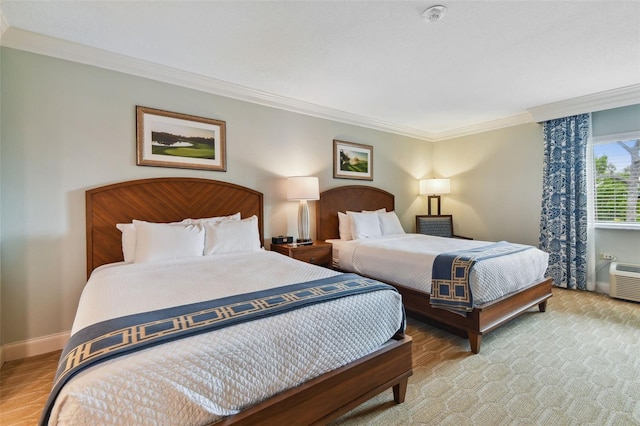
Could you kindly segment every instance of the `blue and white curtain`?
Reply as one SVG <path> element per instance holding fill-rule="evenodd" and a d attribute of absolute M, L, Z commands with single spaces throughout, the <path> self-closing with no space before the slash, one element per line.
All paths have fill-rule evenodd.
<path fill-rule="evenodd" d="M 587 213 L 588 209 L 587 190 L 587 144 L 589 136 L 590 114 L 583 114 L 575 116 L 552 120 L 543 123 L 544 139 L 544 161 L 542 206 L 540 230 L 540 249 L 549 253 L 549 266 L 547 275 L 552 277 L 555 285 L 568 288 L 587 289 Z"/>

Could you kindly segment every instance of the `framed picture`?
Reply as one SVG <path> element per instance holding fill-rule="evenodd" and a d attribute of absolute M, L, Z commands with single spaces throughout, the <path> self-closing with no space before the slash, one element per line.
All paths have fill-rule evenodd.
<path fill-rule="evenodd" d="M 144 107 L 136 106 L 137 141 L 137 165 L 226 171 L 226 123 L 222 121 Z"/>
<path fill-rule="evenodd" d="M 342 141 L 334 140 L 333 154 L 334 158 L 334 178 L 356 179 L 365 180 L 373 180 L 373 146 Z"/>

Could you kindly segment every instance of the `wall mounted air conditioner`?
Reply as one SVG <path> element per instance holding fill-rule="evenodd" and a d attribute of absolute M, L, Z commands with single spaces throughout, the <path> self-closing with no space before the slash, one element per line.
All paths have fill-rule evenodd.
<path fill-rule="evenodd" d="M 616 262 L 612 262 L 610 266 L 610 291 L 609 293 L 611 297 L 640 302 L 640 265 L 625 264 Z"/>

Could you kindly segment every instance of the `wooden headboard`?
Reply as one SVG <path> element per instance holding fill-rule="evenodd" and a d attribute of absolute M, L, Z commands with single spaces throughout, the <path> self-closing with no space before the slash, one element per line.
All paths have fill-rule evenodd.
<path fill-rule="evenodd" d="M 386 191 L 374 187 L 358 185 L 352 185 L 333 188 L 325 191 L 320 194 L 320 199 L 316 203 L 316 229 L 317 239 L 321 241 L 328 239 L 339 239 L 339 233 L 338 212 L 369 210 L 373 210 L 384 208 L 388 211 L 394 211 L 394 195 Z"/>
<path fill-rule="evenodd" d="M 86 191 L 86 223 L 87 277 L 98 266 L 123 260 L 121 233 L 116 227 L 116 223 L 129 223 L 134 219 L 152 222 L 173 222 L 188 218 L 199 218 L 229 215 L 240 212 L 243 219 L 256 214 L 258 219 L 260 238 L 263 239 L 263 193 L 234 184 L 214 180 L 195 178 L 153 178 L 128 181 L 95 188 Z"/>

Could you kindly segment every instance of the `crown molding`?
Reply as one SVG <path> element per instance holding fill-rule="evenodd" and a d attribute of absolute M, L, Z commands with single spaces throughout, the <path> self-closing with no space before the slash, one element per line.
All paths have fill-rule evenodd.
<path fill-rule="evenodd" d="M 530 113 L 524 113 L 517 115 L 475 124 L 458 128 L 440 132 L 434 134 L 437 141 L 441 141 L 454 138 L 472 135 L 475 134 L 490 131 L 533 122 Z"/>
<path fill-rule="evenodd" d="M 640 104 L 640 84 L 637 84 L 628 86 L 557 102 L 530 108 L 528 110 L 535 122 L 541 122 L 574 115 L 599 111 L 632 105 L 636 104 Z"/>
<path fill-rule="evenodd" d="M 485 122 L 439 132 L 430 132 L 383 121 L 290 98 L 253 89 L 232 83 L 196 74 L 83 45 L 23 30 L 7 25 L 0 10 L 0 45 L 7 47 L 111 70 L 243 101 L 323 119 L 382 131 L 430 142 L 445 140 L 527 123 L 544 121 L 560 117 L 636 104 L 640 103 L 640 84 L 531 108 L 521 114 Z"/>
<path fill-rule="evenodd" d="M 333 121 L 365 127 L 428 141 L 435 141 L 431 133 L 322 106 L 245 87 L 240 85 L 161 65 L 55 38 L 11 27 L 3 38 L 1 44 L 7 47 L 120 72 L 180 86 L 226 97 Z"/>

